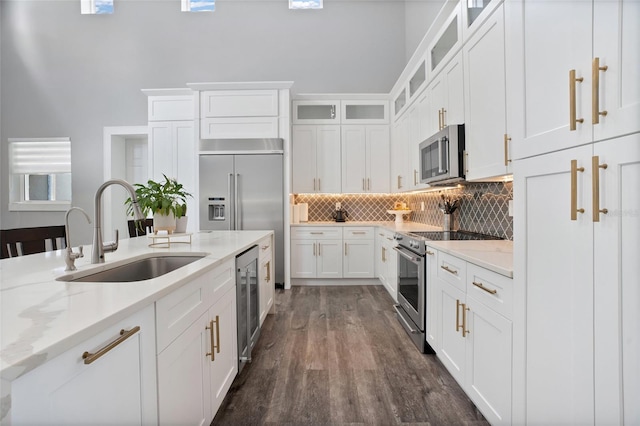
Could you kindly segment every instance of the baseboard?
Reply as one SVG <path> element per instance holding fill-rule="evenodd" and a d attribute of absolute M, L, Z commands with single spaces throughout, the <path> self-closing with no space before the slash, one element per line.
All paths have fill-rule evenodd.
<path fill-rule="evenodd" d="M 291 279 L 291 286 L 340 286 L 363 285 L 383 285 L 379 279 L 375 278 L 345 278 L 341 279 L 340 278 L 336 279 Z"/>

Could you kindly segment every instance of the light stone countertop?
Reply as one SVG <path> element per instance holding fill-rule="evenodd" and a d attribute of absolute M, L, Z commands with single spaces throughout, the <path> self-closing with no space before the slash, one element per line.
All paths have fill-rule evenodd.
<path fill-rule="evenodd" d="M 513 277 L 513 241 L 505 240 L 482 240 L 478 241 L 430 241 L 427 245 L 482 267 L 511 278 Z M 310 222 L 295 224 L 291 224 L 292 227 L 311 226 L 373 226 L 380 227 L 397 232 L 428 231 L 442 231 L 441 227 L 406 221 L 399 225 L 393 221 L 383 222 L 349 221 L 339 223 L 332 221 L 324 222 Z"/>
<path fill-rule="evenodd" d="M 79 272 L 105 269 L 125 262 L 132 257 L 159 252 L 198 252 L 208 254 L 204 258 L 155 279 L 129 283 L 77 283 L 56 281 L 57 277 L 68 274 L 64 272 L 65 264 L 62 250 L 0 260 L 0 378 L 4 385 L 121 320 L 149 305 L 200 275 L 255 244 L 261 239 L 269 235 L 273 231 L 213 231 L 193 234 L 191 244 L 180 244 L 172 243 L 170 248 L 149 248 L 151 239 L 145 236 L 121 241 L 117 251 L 105 254 L 106 263 L 99 265 L 90 265 L 91 246 L 84 247 L 85 256 L 75 261 Z"/>

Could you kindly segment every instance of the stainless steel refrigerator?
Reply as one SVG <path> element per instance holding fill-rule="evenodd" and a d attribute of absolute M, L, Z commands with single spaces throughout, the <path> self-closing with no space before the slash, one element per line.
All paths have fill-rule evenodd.
<path fill-rule="evenodd" d="M 200 191 L 200 230 L 273 230 L 275 234 L 275 283 L 284 283 L 284 192 L 283 169 L 283 139 L 245 139 L 243 140 L 201 140 L 200 145 L 199 179 Z"/>

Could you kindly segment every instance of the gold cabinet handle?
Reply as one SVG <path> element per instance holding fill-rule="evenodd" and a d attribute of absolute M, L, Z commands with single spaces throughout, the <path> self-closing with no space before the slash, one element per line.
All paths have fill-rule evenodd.
<path fill-rule="evenodd" d="M 317 243 L 317 255 L 320 256 L 321 256 L 321 243 Z"/>
<path fill-rule="evenodd" d="M 438 112 L 438 130 L 441 130 L 442 128 L 442 109 L 439 109 Z"/>
<path fill-rule="evenodd" d="M 365 179 L 364 177 L 362 180 L 362 190 L 364 191 L 366 190 Z"/>
<path fill-rule="evenodd" d="M 599 203 L 600 193 L 599 189 L 600 185 L 599 175 L 600 169 L 607 169 L 608 165 L 606 163 L 602 164 L 599 163 L 599 156 L 592 156 L 592 208 L 593 212 L 592 214 L 593 222 L 600 222 L 600 213 L 607 214 L 609 209 L 600 209 Z"/>
<path fill-rule="evenodd" d="M 460 306 L 462 305 L 458 299 L 456 301 L 456 332 L 460 331 L 461 326 L 460 323 L 460 313 L 459 315 L 460 310 Z"/>
<path fill-rule="evenodd" d="M 430 256 L 434 255 L 434 252 L 432 252 L 428 250 L 426 252 L 427 255 L 432 255 Z"/>
<path fill-rule="evenodd" d="M 322 231 L 311 231 L 310 234 L 313 235 L 322 235 L 325 233 Z"/>
<path fill-rule="evenodd" d="M 318 190 L 316 188 L 316 178 L 314 178 L 313 181 L 313 189 L 314 191 Z"/>
<path fill-rule="evenodd" d="M 347 244 L 345 241 L 344 246 L 344 255 L 347 256 Z"/>
<path fill-rule="evenodd" d="M 318 178 L 318 192 L 321 192 L 321 180 L 322 179 Z"/>
<path fill-rule="evenodd" d="M 572 221 L 577 220 L 577 213 L 584 213 L 585 209 L 577 207 L 577 172 L 584 172 L 584 167 L 577 167 L 577 160 L 571 160 L 571 212 L 570 217 Z"/>
<path fill-rule="evenodd" d="M 467 320 L 466 322 L 467 316 L 467 311 L 471 310 L 468 308 L 466 304 L 462 303 L 461 305 L 463 314 L 462 323 L 462 337 L 467 337 L 465 336 L 471 332 L 467 329 Z"/>
<path fill-rule="evenodd" d="M 262 246 L 261 247 L 261 248 L 263 251 L 268 249 L 269 247 L 268 245 L 264 245 Z"/>
<path fill-rule="evenodd" d="M 607 110 L 599 111 L 599 90 L 600 71 L 606 72 L 609 66 L 600 66 L 600 61 L 599 57 L 595 57 L 592 62 L 592 124 L 599 124 L 599 117 L 607 115 Z"/>
<path fill-rule="evenodd" d="M 400 189 L 402 188 L 401 179 L 402 178 L 401 175 L 398 175 L 397 178 L 397 188 Z"/>
<path fill-rule="evenodd" d="M 443 106 L 442 111 L 442 128 L 443 130 L 446 126 L 446 112 L 447 112 L 445 108 Z"/>
<path fill-rule="evenodd" d="M 451 269 L 447 266 L 444 265 L 440 268 L 452 274 L 457 275 L 458 275 L 458 271 L 456 270 Z"/>
<path fill-rule="evenodd" d="M 414 186 L 418 184 L 417 179 L 418 171 L 414 169 Z"/>
<path fill-rule="evenodd" d="M 316 243 L 313 243 L 313 256 L 316 256 Z"/>
<path fill-rule="evenodd" d="M 370 180 L 372 179 L 368 178 L 367 179 L 367 190 L 370 191 L 371 189 Z"/>
<path fill-rule="evenodd" d="M 94 353 L 86 351 L 82 354 L 82 358 L 87 365 L 92 363 L 104 355 L 135 334 L 140 330 L 140 326 L 134 326 L 131 330 L 127 330 L 121 329 L 119 333 L 121 337 L 119 337 L 112 342 L 108 344 Z"/>
<path fill-rule="evenodd" d="M 266 275 L 265 280 L 266 282 L 270 282 L 271 277 L 270 276 L 270 261 L 268 261 L 265 266 L 266 266 Z"/>
<path fill-rule="evenodd" d="M 366 231 L 351 231 L 352 235 L 366 235 Z"/>
<path fill-rule="evenodd" d="M 493 295 L 494 295 L 498 292 L 497 291 L 496 289 L 490 289 L 486 287 L 481 283 L 480 283 L 473 281 L 472 284 L 477 287 Z"/>
<path fill-rule="evenodd" d="M 384 247 L 382 247 L 381 258 L 382 262 L 386 262 L 386 248 Z"/>
<path fill-rule="evenodd" d="M 217 314 L 215 320 L 210 320 L 209 326 L 205 327 L 205 329 L 210 331 L 210 344 L 211 352 L 207 352 L 205 356 L 211 356 L 211 362 L 215 361 L 215 353 L 220 353 L 220 342 L 219 321 L 219 317 Z M 214 322 L 215 324 L 215 333 L 214 330 Z"/>
<path fill-rule="evenodd" d="M 509 158 L 509 152 L 508 145 L 510 140 L 511 142 L 511 137 L 509 137 L 505 132 L 504 137 L 504 166 L 508 166 L 511 161 Z"/>
<path fill-rule="evenodd" d="M 464 150 L 463 153 L 464 154 L 463 161 L 463 168 L 465 172 L 465 175 L 469 173 L 468 164 L 468 155 L 469 157 L 468 151 Z"/>
<path fill-rule="evenodd" d="M 570 131 L 576 131 L 576 123 L 583 123 L 585 119 L 581 118 L 576 118 L 576 82 L 583 82 L 584 77 L 576 78 L 576 73 L 575 69 L 569 70 L 569 81 L 570 103 Z"/>

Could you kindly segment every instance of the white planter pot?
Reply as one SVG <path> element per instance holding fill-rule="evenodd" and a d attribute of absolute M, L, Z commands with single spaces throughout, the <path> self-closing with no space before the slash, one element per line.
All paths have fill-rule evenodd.
<path fill-rule="evenodd" d="M 154 232 L 156 235 L 160 231 L 165 231 L 170 234 L 175 233 L 176 225 L 176 220 L 175 216 L 172 212 L 168 215 L 162 215 L 157 213 L 153 215 L 154 226 Z"/>
<path fill-rule="evenodd" d="M 176 227 L 175 232 L 178 233 L 186 233 L 187 230 L 188 218 L 187 216 L 183 216 L 179 218 L 176 218 Z"/>

